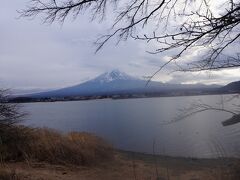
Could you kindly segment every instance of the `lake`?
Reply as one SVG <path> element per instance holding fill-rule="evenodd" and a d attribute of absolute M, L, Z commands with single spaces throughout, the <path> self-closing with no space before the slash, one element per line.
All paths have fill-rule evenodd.
<path fill-rule="evenodd" d="M 147 153 L 152 153 L 154 149 L 156 154 L 160 154 L 174 156 L 205 158 L 221 157 L 223 156 L 230 157 L 240 157 L 240 123 L 230 126 L 223 127 L 221 122 L 231 117 L 231 114 L 219 111 L 205 111 L 175 122 L 169 123 L 177 117 L 179 113 L 183 113 L 179 109 L 192 106 L 192 103 L 201 102 L 211 105 L 222 106 L 221 102 L 224 102 L 224 108 L 233 108 L 233 102 L 227 102 L 227 99 L 231 97 L 230 95 L 211 95 L 206 96 L 169 97 L 153 98 L 125 99 L 117 100 L 105 99 L 101 100 L 81 101 L 38 103 L 29 103 L 23 104 L 23 110 L 29 113 L 24 123 L 34 127 L 47 127 L 57 129 L 64 132 L 75 131 L 81 131 L 90 132 L 102 137 L 119 149 Z M 239 101 L 239 99 L 234 99 L 235 103 Z"/>

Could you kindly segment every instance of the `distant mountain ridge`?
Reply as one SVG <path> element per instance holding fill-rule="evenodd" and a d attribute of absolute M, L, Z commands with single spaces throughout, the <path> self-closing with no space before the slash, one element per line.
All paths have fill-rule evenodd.
<path fill-rule="evenodd" d="M 28 94 L 32 94 L 39 93 L 46 91 L 50 91 L 52 89 L 10 89 L 10 94 L 13 96 L 20 96 Z"/>
<path fill-rule="evenodd" d="M 220 89 L 221 91 L 226 92 L 240 92 L 240 81 L 234 81 L 236 82 L 232 82 L 221 88 Z"/>
<path fill-rule="evenodd" d="M 27 95 L 27 97 L 38 98 L 53 97 L 57 97 L 90 96 L 102 96 L 132 94 L 141 94 L 164 93 L 168 93 L 173 94 L 179 92 L 191 91 L 198 92 L 209 90 L 212 91 L 221 87 L 216 85 L 192 84 L 174 84 L 164 83 L 152 81 L 146 86 L 147 82 L 146 80 L 138 79 L 118 70 L 114 70 L 112 71 L 106 72 L 89 81 L 73 86 L 51 91 L 44 92 Z"/>

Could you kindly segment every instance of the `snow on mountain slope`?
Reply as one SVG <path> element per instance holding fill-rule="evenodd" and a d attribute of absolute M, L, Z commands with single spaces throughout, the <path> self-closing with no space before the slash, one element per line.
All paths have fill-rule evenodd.
<path fill-rule="evenodd" d="M 137 80 L 137 78 L 135 78 L 131 76 L 130 76 L 127 74 L 118 70 L 114 70 L 104 73 L 101 75 L 92 80 L 89 81 L 94 82 L 106 83 L 111 82 L 117 80 Z"/>
<path fill-rule="evenodd" d="M 57 90 L 33 94 L 29 97 L 36 97 L 40 98 L 45 97 L 55 97 L 78 96 L 87 96 L 106 95 L 123 94 L 146 93 L 153 93 L 157 92 L 158 93 L 163 91 L 167 92 L 186 89 L 200 89 L 204 87 L 196 85 L 171 84 L 158 82 L 150 82 L 146 87 L 146 80 L 142 80 L 131 76 L 125 73 L 118 70 L 114 70 L 102 74 L 93 79 L 78 85 L 73 86 L 64 88 Z M 209 87 L 205 85 L 206 89 Z"/>
<path fill-rule="evenodd" d="M 130 76 L 125 73 L 121 72 L 118 70 L 112 70 L 114 71 L 107 72 L 100 75 L 93 79 L 78 85 L 73 86 L 64 88 L 57 90 L 46 92 L 33 94 L 32 97 L 39 97 L 70 96 L 86 96 L 97 95 L 114 94 L 124 92 L 131 92 L 136 89 L 140 89 L 145 88 L 146 81 L 138 79 L 134 77 Z"/>

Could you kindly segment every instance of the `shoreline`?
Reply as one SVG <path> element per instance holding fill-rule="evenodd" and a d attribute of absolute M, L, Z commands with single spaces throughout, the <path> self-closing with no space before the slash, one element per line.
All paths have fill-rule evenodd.
<path fill-rule="evenodd" d="M 82 179 L 87 180 L 123 180 L 142 179 L 183 180 L 199 180 L 203 179 L 214 180 L 225 179 L 227 180 L 235 178 L 234 173 L 238 172 L 239 169 L 235 169 L 235 163 L 239 165 L 240 159 L 229 159 L 229 162 L 224 159 L 209 159 L 207 160 L 190 158 L 172 157 L 157 155 L 152 155 L 141 153 L 136 153 L 128 151 L 122 151 L 116 150 L 114 154 L 114 159 L 97 165 L 87 166 L 60 165 L 55 163 L 55 165 L 43 162 L 12 162 L 5 164 L 4 168 L 13 171 L 25 180 L 76 180 Z"/>
<path fill-rule="evenodd" d="M 21 96 L 19 97 L 13 98 L 7 101 L 6 103 L 38 103 L 42 102 L 44 103 L 59 102 L 63 102 L 82 101 L 103 100 L 109 99 L 110 100 L 115 100 L 134 99 L 154 98 L 165 98 L 184 97 L 192 97 L 205 96 L 224 95 L 235 95 L 240 93 L 238 92 L 228 92 L 224 93 L 218 93 L 194 94 L 168 95 L 143 95 L 138 96 L 132 95 L 124 95 L 120 97 L 114 97 L 114 95 L 106 96 L 85 96 L 77 98 L 73 96 L 74 97 L 55 97 L 37 98 L 33 98 Z"/>
<path fill-rule="evenodd" d="M 190 160 L 206 161 L 223 160 L 221 159 L 230 160 L 240 160 L 240 157 L 212 157 L 212 158 L 210 157 L 206 158 L 192 157 L 188 156 L 190 157 L 180 156 L 175 156 L 159 154 L 155 154 L 147 153 L 132 151 L 117 149 L 113 149 L 117 152 L 128 155 L 130 154 L 134 154 L 138 157 L 149 157 L 151 159 L 157 158 L 164 159 L 164 158 L 167 159 L 174 159 L 183 160 L 187 160 L 192 159 Z"/>
<path fill-rule="evenodd" d="M 5 143 L 5 151 L 1 154 L 3 159 L 0 164 L 0 179 L 9 180 L 99 180 L 154 180 L 158 179 L 163 180 L 201 180 L 205 179 L 210 180 L 232 180 L 239 179 L 240 175 L 240 158 L 231 158 L 203 159 L 183 157 L 174 157 L 163 155 L 146 154 L 137 152 L 118 150 L 101 138 L 92 134 L 84 132 L 70 132 L 65 134 L 52 129 L 42 128 L 36 129 L 32 129 L 28 127 L 20 126 L 13 126 L 17 134 L 12 136 L 13 129 L 5 133 L 13 138 Z M 26 135 L 17 137 L 18 133 Z"/>

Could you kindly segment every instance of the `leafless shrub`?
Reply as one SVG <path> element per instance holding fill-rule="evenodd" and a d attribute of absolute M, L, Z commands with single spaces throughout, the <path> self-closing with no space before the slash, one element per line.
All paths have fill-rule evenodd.
<path fill-rule="evenodd" d="M 10 158 L 15 157 L 15 159 L 22 157 L 21 150 L 19 146 L 20 145 L 25 144 L 27 140 L 28 134 L 27 128 L 23 127 L 18 124 L 23 120 L 23 118 L 26 114 L 20 111 L 20 107 L 19 104 L 9 103 L 8 104 L 9 92 L 8 90 L 0 90 L 0 155 L 1 161 L 6 160 Z"/>
<path fill-rule="evenodd" d="M 19 123 L 26 114 L 20 111 L 20 105 L 15 103 L 7 103 L 10 95 L 9 94 L 9 90 L 0 90 L 0 127 L 1 129 L 6 127 L 10 127 L 11 126 Z"/>

